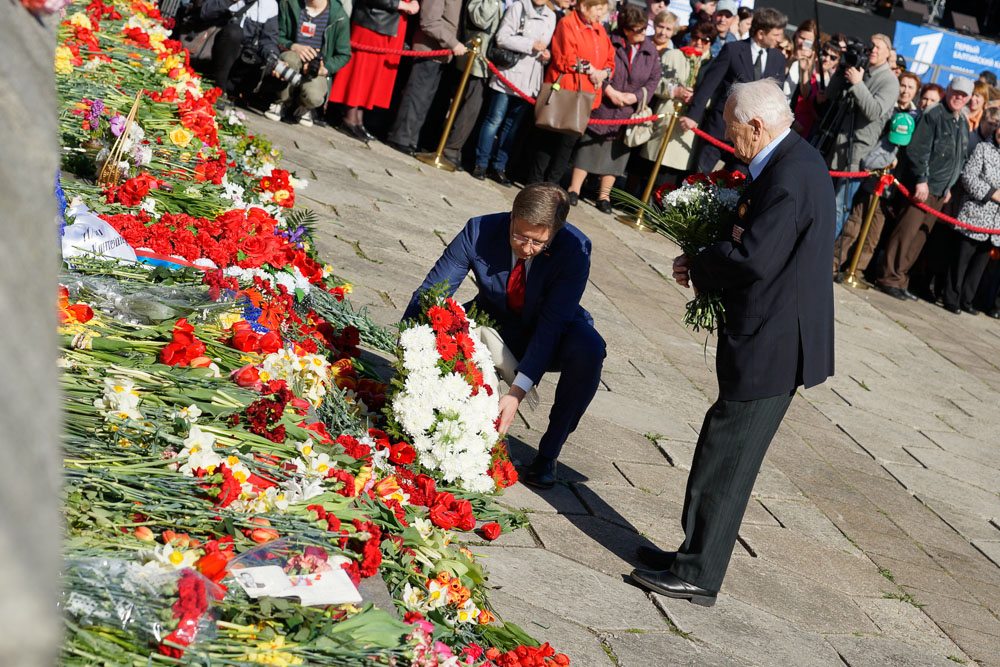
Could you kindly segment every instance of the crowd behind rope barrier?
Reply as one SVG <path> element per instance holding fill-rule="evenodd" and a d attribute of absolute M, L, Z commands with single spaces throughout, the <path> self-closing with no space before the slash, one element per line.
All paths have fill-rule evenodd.
<path fill-rule="evenodd" d="M 934 209 L 915 199 L 912 193 L 891 174 L 885 174 L 876 187 L 876 194 L 881 196 L 888 185 L 895 185 L 899 190 L 913 205 L 947 223 L 970 231 L 992 235 L 1000 234 L 1000 231 L 971 225 Z M 426 58 L 447 56 L 453 53 L 450 49 L 427 51 L 418 51 L 395 49 L 352 43 L 352 49 L 374 53 L 409 57 Z M 495 64 L 483 58 L 488 69 L 499 81 L 516 95 L 533 106 L 537 100 L 521 90 L 502 74 Z M 589 125 L 636 125 L 654 121 L 663 118 L 663 114 L 655 114 L 646 117 L 619 119 L 589 119 Z M 715 138 L 696 127 L 691 130 L 695 135 L 725 151 L 733 153 L 735 149 L 731 145 Z M 881 171 L 861 171 L 857 172 L 830 170 L 831 178 L 863 178 L 880 175 Z"/>

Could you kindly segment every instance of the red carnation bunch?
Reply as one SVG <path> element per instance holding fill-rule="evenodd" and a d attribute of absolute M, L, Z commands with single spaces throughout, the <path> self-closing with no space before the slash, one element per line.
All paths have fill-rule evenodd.
<path fill-rule="evenodd" d="M 184 646 L 190 645 L 197 637 L 200 622 L 208 610 L 209 599 L 221 599 L 222 593 L 216 586 L 207 586 L 204 578 L 192 570 L 184 570 L 178 581 L 178 599 L 172 606 L 172 617 L 179 620 L 176 629 L 165 637 L 164 642 L 158 645 L 159 653 L 175 658 L 180 658 L 185 653 L 182 649 L 166 645 L 168 643 Z"/>
<path fill-rule="evenodd" d="M 270 382 L 264 389 L 271 393 L 272 397 L 263 397 L 255 401 L 248 406 L 245 412 L 247 423 L 247 429 L 251 432 L 264 437 L 273 442 L 279 443 L 284 442 L 286 434 L 284 425 L 280 424 L 285 408 L 294 397 L 283 380 Z M 234 415 L 234 422 L 240 422 L 238 415 Z"/>

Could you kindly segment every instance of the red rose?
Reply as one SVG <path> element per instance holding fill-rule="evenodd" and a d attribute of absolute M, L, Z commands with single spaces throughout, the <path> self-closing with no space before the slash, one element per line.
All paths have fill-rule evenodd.
<path fill-rule="evenodd" d="M 389 457 L 390 462 L 399 465 L 406 465 L 412 463 L 416 457 L 416 451 L 412 446 L 405 442 L 401 442 L 391 446 Z"/>
<path fill-rule="evenodd" d="M 502 528 L 497 522 L 491 522 L 483 525 L 480 529 L 484 537 L 485 537 L 489 540 L 496 540 L 502 533 Z"/>

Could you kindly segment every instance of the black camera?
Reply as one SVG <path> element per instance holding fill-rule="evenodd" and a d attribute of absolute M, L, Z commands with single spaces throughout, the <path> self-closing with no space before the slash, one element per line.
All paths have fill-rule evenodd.
<path fill-rule="evenodd" d="M 302 77 L 306 79 L 312 79 L 318 76 L 320 67 L 322 63 L 322 58 L 318 55 L 303 65 L 302 73 Z"/>
<path fill-rule="evenodd" d="M 856 68 L 867 71 L 871 49 L 858 39 L 854 38 L 849 38 L 846 48 L 842 52 L 839 66 L 841 70 L 848 68 Z"/>
<path fill-rule="evenodd" d="M 294 87 L 299 85 L 302 81 L 303 77 L 301 73 L 297 72 L 280 58 L 277 54 L 270 53 L 267 58 L 265 68 L 265 73 L 269 73 L 273 71 L 279 78 Z"/>

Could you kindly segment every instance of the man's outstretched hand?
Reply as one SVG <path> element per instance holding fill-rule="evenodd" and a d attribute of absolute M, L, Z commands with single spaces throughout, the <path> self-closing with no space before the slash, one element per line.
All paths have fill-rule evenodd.
<path fill-rule="evenodd" d="M 507 433 L 513 421 L 519 407 L 521 401 L 525 395 L 524 390 L 516 386 L 512 386 L 507 394 L 503 396 L 499 399 L 499 414 L 500 422 L 498 427 L 498 431 L 503 434 Z"/>

